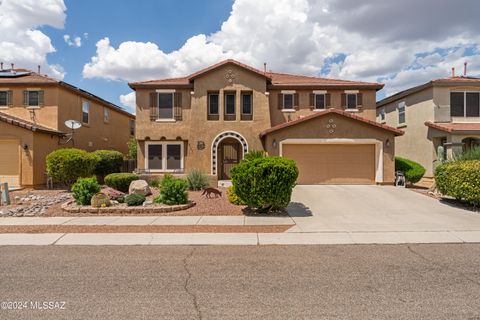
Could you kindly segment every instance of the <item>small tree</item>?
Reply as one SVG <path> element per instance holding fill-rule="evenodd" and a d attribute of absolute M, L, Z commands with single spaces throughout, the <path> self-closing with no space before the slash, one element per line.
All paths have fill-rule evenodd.
<path fill-rule="evenodd" d="M 128 158 L 136 160 L 137 158 L 137 140 L 133 137 L 127 142 L 128 148 Z"/>
<path fill-rule="evenodd" d="M 72 186 L 72 193 L 74 198 L 78 204 L 83 205 L 90 205 L 92 197 L 100 191 L 100 186 L 97 181 L 95 176 L 88 178 L 79 178 Z"/>
<path fill-rule="evenodd" d="M 69 186 L 76 180 L 81 177 L 89 177 L 93 175 L 96 166 L 100 159 L 97 155 L 89 153 L 83 150 L 71 148 L 72 149 L 59 149 L 52 152 L 46 157 L 47 173 L 55 180 L 65 184 L 65 185 Z"/>

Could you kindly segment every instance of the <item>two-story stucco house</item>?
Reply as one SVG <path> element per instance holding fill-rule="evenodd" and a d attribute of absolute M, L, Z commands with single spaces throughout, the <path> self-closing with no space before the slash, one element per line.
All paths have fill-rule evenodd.
<path fill-rule="evenodd" d="M 215 180 L 230 180 L 230 169 L 241 160 L 249 150 L 264 150 L 270 155 L 279 155 L 295 160 L 300 171 L 298 184 L 359 184 L 392 183 L 394 179 L 394 160 L 395 136 L 403 134 L 401 130 L 375 122 L 376 91 L 382 88 L 383 84 L 329 79 L 262 71 L 233 60 L 226 60 L 185 77 L 129 83 L 130 87 L 136 91 L 137 112 L 138 168 L 151 173 L 184 173 L 193 168 L 204 170 Z"/>
<path fill-rule="evenodd" d="M 8 182 L 11 187 L 44 185 L 46 167 L 45 158 L 52 151 L 59 148 L 74 147 L 91 151 L 99 149 L 113 149 L 124 153 L 128 152 L 127 142 L 134 134 L 135 117 L 117 106 L 77 87 L 69 84 L 32 71 L 21 69 L 1 69 L 0 77 L 0 182 Z M 66 120 L 76 120 L 82 123 L 82 127 L 75 131 L 73 139 L 69 139 L 68 134 L 72 131 L 64 125 Z"/>
<path fill-rule="evenodd" d="M 377 103 L 377 121 L 401 129 L 406 133 L 402 137 L 396 138 L 396 151 L 397 155 L 419 162 L 427 169 L 425 177 L 432 177 L 436 163 L 440 160 L 450 157 L 476 145 L 480 145 L 480 79 L 466 76 L 453 76 L 430 81 L 422 85 L 411 88 L 386 98 Z"/>

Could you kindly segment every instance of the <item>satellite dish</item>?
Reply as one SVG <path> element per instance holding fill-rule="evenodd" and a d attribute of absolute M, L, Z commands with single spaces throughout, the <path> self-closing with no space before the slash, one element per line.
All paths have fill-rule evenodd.
<path fill-rule="evenodd" d="M 74 130 L 78 129 L 82 127 L 82 125 L 79 121 L 73 120 L 67 120 L 66 122 L 65 120 L 65 125 L 69 128 L 73 130 Z"/>

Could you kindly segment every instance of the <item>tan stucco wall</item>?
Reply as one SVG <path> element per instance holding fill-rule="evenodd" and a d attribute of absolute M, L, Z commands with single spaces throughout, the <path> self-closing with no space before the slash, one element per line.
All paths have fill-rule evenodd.
<path fill-rule="evenodd" d="M 268 99 L 265 94 L 266 88 L 266 83 L 263 77 L 233 65 L 228 65 L 210 72 L 200 77 L 195 80 L 194 94 L 192 96 L 189 90 L 176 90 L 182 93 L 183 108 L 182 113 L 183 120 L 169 123 L 150 121 L 149 94 L 155 90 L 137 90 L 137 127 L 136 136 L 139 141 L 138 156 L 138 167 L 144 169 L 144 139 L 149 136 L 150 141 L 158 141 L 163 137 L 167 140 L 176 140 L 179 136 L 185 143 L 185 171 L 196 167 L 210 174 L 211 170 L 211 149 L 212 143 L 216 136 L 225 131 L 236 131 L 246 139 L 249 149 L 261 150 L 262 146 L 259 137 L 260 132 L 270 127 L 270 119 L 268 109 Z M 240 91 L 253 91 L 253 121 L 240 121 Z M 220 120 L 212 121 L 207 121 L 207 95 L 208 91 L 219 91 L 220 97 Z M 225 91 L 236 91 L 236 121 L 223 121 L 224 105 L 223 93 Z M 229 83 L 225 76 L 228 70 L 232 70 L 235 77 L 233 83 Z M 204 141 L 205 149 L 197 150 L 197 141 Z"/>
<path fill-rule="evenodd" d="M 395 147 L 394 134 L 379 128 L 336 114 L 330 114 L 325 116 L 315 118 L 296 125 L 279 130 L 269 134 L 266 136 L 264 145 L 266 150 L 269 155 L 279 155 L 279 148 L 280 142 L 286 139 L 375 139 L 383 143 L 383 183 L 394 183 L 394 153 Z M 330 134 L 327 127 L 330 119 L 336 125 L 335 132 Z M 390 145 L 387 146 L 386 140 L 389 139 Z M 273 140 L 277 142 L 274 148 Z"/>
<path fill-rule="evenodd" d="M 399 136 L 395 138 L 396 155 L 402 157 L 415 161 L 423 165 L 427 169 L 426 176 L 429 177 L 433 176 L 433 170 L 434 160 L 437 160 L 436 152 L 429 129 L 424 123 L 427 121 L 433 121 L 434 117 L 433 88 L 426 89 L 399 100 L 393 102 L 384 106 L 386 115 L 385 122 L 388 125 L 399 128 L 405 132 L 404 136 Z M 405 102 L 406 108 L 406 122 L 403 126 L 398 124 L 398 114 L 397 107 L 400 102 Z M 376 121 L 380 121 L 379 117 Z"/>
<path fill-rule="evenodd" d="M 310 114 L 314 112 L 310 104 L 310 94 L 314 91 L 310 90 L 295 90 L 299 98 L 299 109 L 292 112 L 282 112 L 282 110 L 278 109 L 278 94 L 282 92 L 282 90 L 269 90 L 269 105 L 271 117 L 271 127 L 285 122 L 297 119 Z M 376 90 L 361 90 L 358 92 L 362 93 L 362 108 L 357 112 L 353 113 L 367 119 L 375 121 L 376 113 Z M 324 90 L 330 94 L 330 107 L 326 108 L 333 108 L 345 110 L 341 105 L 341 95 L 345 90 L 331 90 Z"/>

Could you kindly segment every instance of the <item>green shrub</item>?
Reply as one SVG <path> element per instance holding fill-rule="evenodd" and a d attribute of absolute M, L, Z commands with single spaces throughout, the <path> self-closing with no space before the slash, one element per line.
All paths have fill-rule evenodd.
<path fill-rule="evenodd" d="M 453 158 L 454 161 L 471 160 L 480 160 L 480 147 L 478 146 L 473 148 L 472 148 L 458 155 L 454 155 Z"/>
<path fill-rule="evenodd" d="M 155 178 L 151 180 L 148 183 L 150 187 L 153 187 L 158 189 L 160 185 L 161 179 L 159 178 Z"/>
<path fill-rule="evenodd" d="M 404 174 L 407 181 L 411 183 L 415 183 L 421 180 L 426 170 L 423 166 L 411 160 L 406 159 L 399 157 L 395 157 L 395 171 L 402 171 Z"/>
<path fill-rule="evenodd" d="M 229 186 L 226 192 L 229 202 L 235 205 L 246 205 L 246 203 L 241 200 L 236 194 L 233 186 Z"/>
<path fill-rule="evenodd" d="M 146 199 L 144 195 L 142 194 L 129 194 L 124 198 L 124 202 L 128 205 L 126 206 L 138 206 L 142 205 L 145 201 Z"/>
<path fill-rule="evenodd" d="M 200 170 L 196 169 L 193 169 L 188 172 L 187 176 L 188 188 L 195 191 L 201 190 L 209 186 L 208 176 Z"/>
<path fill-rule="evenodd" d="M 137 159 L 137 140 L 133 137 L 128 141 L 127 146 L 128 144 L 128 155 L 129 159 Z"/>
<path fill-rule="evenodd" d="M 83 150 L 71 148 L 72 149 L 59 149 L 52 152 L 46 157 L 47 172 L 54 180 L 65 184 L 69 186 L 70 185 L 79 178 L 84 177 L 89 177 L 93 175 L 96 166 L 100 159 L 98 156 L 87 152 Z"/>
<path fill-rule="evenodd" d="M 104 180 L 105 180 L 105 184 L 114 189 L 121 191 L 125 193 L 128 192 L 129 187 L 131 182 L 135 180 L 138 180 L 139 178 L 136 174 L 130 173 L 114 173 L 107 175 Z"/>
<path fill-rule="evenodd" d="M 95 174 L 101 176 L 105 176 L 111 173 L 119 172 L 123 163 L 123 154 L 117 151 L 113 150 L 98 150 L 91 153 L 98 156 L 100 160 L 97 164 L 95 168 Z"/>
<path fill-rule="evenodd" d="M 265 151 L 261 150 L 251 150 L 247 153 L 246 153 L 243 160 L 246 161 L 251 161 L 259 158 L 263 158 L 267 156 L 266 155 Z"/>
<path fill-rule="evenodd" d="M 249 161 L 241 161 L 237 166 L 233 167 L 231 171 L 234 190 L 239 198 L 250 207 L 256 209 L 260 212 L 268 212 L 286 207 L 290 201 L 293 188 L 298 176 L 298 169 L 294 161 L 280 157 L 265 157 L 256 159 Z"/>
<path fill-rule="evenodd" d="M 437 167 L 435 171 L 435 179 L 437 188 L 443 195 L 450 196 L 458 200 L 464 200 L 473 205 L 476 206 L 480 205 L 480 160 L 468 160 L 466 161 L 459 161 L 444 163 Z"/>
<path fill-rule="evenodd" d="M 90 205 L 92 197 L 100 191 L 100 186 L 97 181 L 96 177 L 91 177 L 89 178 L 80 178 L 73 184 L 72 189 L 73 196 L 77 203 L 81 205 Z"/>
<path fill-rule="evenodd" d="M 173 205 L 184 204 L 188 202 L 188 192 L 187 194 L 188 185 L 187 181 L 183 179 L 176 178 L 171 175 L 165 175 L 160 184 L 160 195 L 154 199 L 154 203 L 162 203 L 168 205 Z"/>

